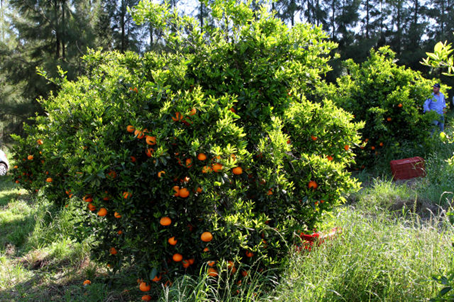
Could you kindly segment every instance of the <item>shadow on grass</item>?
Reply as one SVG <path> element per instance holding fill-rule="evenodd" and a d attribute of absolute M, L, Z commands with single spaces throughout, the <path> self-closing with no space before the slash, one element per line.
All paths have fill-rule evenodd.
<path fill-rule="evenodd" d="M 143 293 L 138 290 L 137 284 L 132 277 L 123 275 L 111 276 L 92 265 L 86 258 L 78 263 L 74 263 L 72 259 L 73 255 L 69 255 L 65 258 L 55 263 L 53 254 L 49 254 L 42 259 L 35 259 L 33 262 L 26 264 L 26 268 L 33 270 L 33 276 L 22 282 L 17 283 L 13 286 L 6 289 L 0 290 L 0 301 L 4 302 L 27 301 L 47 302 L 49 301 L 82 302 L 115 301 L 122 302 L 139 300 Z M 87 286 L 83 286 L 83 281 L 87 279 L 91 280 L 91 284 Z"/>

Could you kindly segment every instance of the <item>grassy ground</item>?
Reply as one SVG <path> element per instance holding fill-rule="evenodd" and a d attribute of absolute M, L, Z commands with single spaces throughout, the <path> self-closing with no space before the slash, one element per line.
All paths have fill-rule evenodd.
<path fill-rule="evenodd" d="M 203 275 L 197 278 L 185 277 L 175 281 L 173 286 L 154 294 L 158 301 L 403 301 L 425 301 L 435 296 L 439 288 L 430 278 L 434 274 L 444 274 L 453 268 L 452 240 L 454 236 L 454 228 L 447 218 L 446 212 L 451 211 L 454 183 L 454 165 L 447 160 L 453 155 L 454 147 L 450 144 L 434 140 L 434 152 L 426 156 L 428 177 L 406 183 L 395 183 L 390 180 L 385 168 L 362 172 L 356 175 L 364 184 L 364 189 L 348 198 L 349 202 L 326 217 L 321 228 L 328 230 L 336 226 L 343 230 L 337 237 L 308 253 L 291 252 L 289 264 L 275 278 L 276 272 L 267 272 L 253 276 L 249 281 L 239 285 L 226 280 L 231 290 L 226 290 Z M 15 186 L 9 177 L 3 177 L 0 182 L 0 301 L 139 301 L 142 294 L 138 290 L 134 269 L 130 268 L 120 275 L 113 276 L 88 258 L 90 241 L 78 242 L 72 240 L 74 231 L 70 213 L 63 209 L 54 208 L 42 198 L 33 199 Z M 81 284 L 87 278 L 93 283 L 85 287 Z M 447 131 L 448 136 L 453 136 L 452 126 Z"/>

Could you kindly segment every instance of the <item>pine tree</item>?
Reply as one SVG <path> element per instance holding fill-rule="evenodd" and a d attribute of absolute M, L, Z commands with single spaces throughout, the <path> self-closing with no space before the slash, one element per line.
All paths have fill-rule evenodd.
<path fill-rule="evenodd" d="M 113 44 L 113 48 L 123 52 L 130 50 L 137 52 L 141 52 L 143 44 L 142 40 L 147 34 L 146 29 L 141 26 L 137 26 L 133 21 L 131 15 L 128 13 L 127 8 L 136 6 L 139 2 L 139 0 L 104 0 L 107 13 L 108 11 L 112 32 Z"/>

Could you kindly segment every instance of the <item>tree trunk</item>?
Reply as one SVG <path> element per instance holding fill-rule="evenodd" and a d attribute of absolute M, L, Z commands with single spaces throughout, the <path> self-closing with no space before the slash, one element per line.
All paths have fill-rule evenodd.
<path fill-rule="evenodd" d="M 401 19 L 401 15 L 402 3 L 400 0 L 398 1 L 397 2 L 397 21 L 396 19 L 397 31 L 396 35 L 397 39 L 396 48 L 396 52 L 399 56 L 401 52 L 401 42 L 402 36 Z"/>
<path fill-rule="evenodd" d="M 296 6 L 295 4 L 295 0 L 292 0 L 290 6 L 291 4 L 290 14 L 291 12 L 291 25 L 293 28 L 294 24 L 295 10 L 296 10 L 295 7 Z"/>
<path fill-rule="evenodd" d="M 445 5 L 444 0 L 442 0 L 441 3 L 440 21 L 441 33 L 441 40 L 444 39 L 445 35 L 444 34 L 445 28 L 444 30 L 445 17 L 444 19 L 445 13 Z"/>
<path fill-rule="evenodd" d="M 203 6 L 204 6 L 203 2 L 200 2 L 200 11 L 199 13 L 200 25 L 201 29 L 203 26 Z"/>
<path fill-rule="evenodd" d="M 55 24 L 56 42 L 56 49 L 55 56 L 57 60 L 60 56 L 60 40 L 59 31 L 58 12 L 58 0 L 54 0 L 54 20 Z"/>
<path fill-rule="evenodd" d="M 335 1 L 337 0 L 332 0 L 331 3 L 331 14 L 332 12 L 331 19 L 331 23 L 332 29 L 331 34 L 331 38 L 334 39 L 335 33 Z"/>
<path fill-rule="evenodd" d="M 369 32 L 370 16 L 370 0 L 366 0 L 366 27 L 365 25 L 366 29 L 366 39 L 369 39 Z"/>
<path fill-rule="evenodd" d="M 121 18 L 120 22 L 121 30 L 121 45 L 120 50 L 123 54 L 126 51 L 125 46 L 126 46 L 125 35 L 125 13 L 125 5 L 124 0 L 122 0 L 121 5 Z"/>
<path fill-rule="evenodd" d="M 65 51 L 65 33 L 66 35 L 65 28 L 66 24 L 65 23 L 65 5 L 66 0 L 63 0 L 61 5 L 62 11 L 62 34 L 61 41 L 62 53 L 62 57 L 64 60 L 66 56 Z"/>

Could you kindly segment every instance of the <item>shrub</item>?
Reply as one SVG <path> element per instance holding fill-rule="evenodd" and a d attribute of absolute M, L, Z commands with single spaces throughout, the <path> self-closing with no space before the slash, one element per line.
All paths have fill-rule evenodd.
<path fill-rule="evenodd" d="M 358 166 L 369 165 L 381 160 L 384 154 L 395 156 L 401 152 L 402 146 L 415 150 L 423 151 L 428 145 L 429 132 L 432 127 L 431 122 L 437 118 L 437 113 L 431 112 L 423 115 L 423 104 L 431 95 L 433 82 L 422 77 L 420 73 L 396 64 L 395 55 L 387 46 L 376 51 L 371 49 L 370 57 L 363 64 L 358 64 L 351 60 L 345 61 L 346 74 L 338 79 L 336 85 L 332 84 L 324 87 L 318 93 L 332 99 L 337 105 L 354 114 L 356 121 L 365 121 L 365 126 L 362 131 L 363 141 L 359 147 L 357 162 Z"/>
<path fill-rule="evenodd" d="M 49 115 L 37 118 L 37 128 L 44 143 L 41 147 L 45 163 L 42 171 L 47 170 L 62 183 L 46 183 L 46 192 L 69 192 L 72 198 L 61 201 L 53 194 L 51 200 L 66 204 L 85 219 L 83 230 L 96 238 L 92 251 L 94 257 L 116 271 L 127 263 L 135 264 L 143 281 L 170 282 L 176 273 L 195 272 L 212 261 L 216 261 L 209 274 L 216 276 L 216 266 L 227 260 L 247 266 L 257 265 L 272 267 L 286 262 L 289 247 L 299 232 L 312 230 L 324 211 L 329 211 L 340 202 L 343 194 L 359 187 L 346 170 L 355 157 L 350 147 L 360 142 L 357 132 L 363 124 L 350 122 L 353 117 L 327 100 L 322 104 L 310 103 L 303 94 L 320 81 L 320 75 L 328 70 L 329 51 L 336 45 L 326 41 L 327 35 L 318 27 L 301 24 L 290 29 L 263 9 L 255 14 L 243 4 L 233 7 L 213 4 L 213 17 L 231 31 L 207 27 L 201 30 L 193 19 L 171 14 L 165 7 L 143 0 L 133 12 L 137 23 L 147 20 L 156 28 L 162 29 L 167 46 L 175 52 L 163 54 L 150 52 L 141 57 L 137 54 L 91 51 L 84 59 L 90 73 L 74 82 L 66 80 L 62 74 L 59 94 L 41 102 Z"/>

